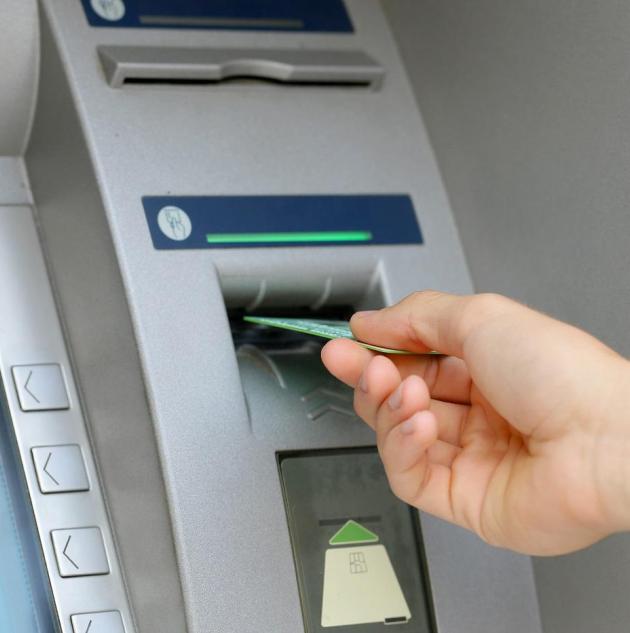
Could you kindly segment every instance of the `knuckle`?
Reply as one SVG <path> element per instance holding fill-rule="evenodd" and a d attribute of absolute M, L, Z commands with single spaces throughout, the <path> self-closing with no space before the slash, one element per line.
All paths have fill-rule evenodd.
<path fill-rule="evenodd" d="M 444 293 L 431 289 L 425 289 L 412 293 L 410 296 L 414 303 L 420 301 L 425 302 L 436 300 L 442 297 Z"/>
<path fill-rule="evenodd" d="M 471 303 L 480 313 L 491 314 L 498 312 L 503 311 L 510 302 L 508 298 L 502 295 L 495 293 L 491 293 L 480 293 L 471 297 Z"/>
<path fill-rule="evenodd" d="M 413 505 L 413 494 L 410 494 L 409 485 L 403 485 L 401 481 L 397 480 L 397 478 L 391 478 L 390 476 L 389 481 L 392 492 L 396 497 L 405 503 L 409 505 Z"/>
<path fill-rule="evenodd" d="M 428 289 L 415 291 L 405 297 L 400 303 L 409 307 L 413 311 L 414 306 L 420 303 L 425 304 L 428 302 L 434 301 L 440 298 L 444 294 L 439 291 Z"/>
<path fill-rule="evenodd" d="M 420 315 L 422 314 L 420 306 L 426 306 L 438 301 L 443 297 L 443 293 L 432 290 L 417 291 L 409 295 L 403 300 L 406 310 L 406 328 L 404 334 L 406 339 L 410 341 L 413 345 L 425 345 L 422 334 L 423 326 L 423 322 Z"/>
<path fill-rule="evenodd" d="M 481 293 L 469 297 L 464 303 L 460 314 L 459 325 L 460 330 L 465 331 L 470 331 L 488 319 L 499 315 L 506 311 L 512 303 L 509 299 L 499 294 L 493 293 Z"/>
<path fill-rule="evenodd" d="M 504 538 L 501 527 L 481 518 L 476 524 L 472 524 L 471 528 L 473 532 L 475 532 L 479 538 L 487 544 L 494 547 L 505 547 L 509 541 Z"/>

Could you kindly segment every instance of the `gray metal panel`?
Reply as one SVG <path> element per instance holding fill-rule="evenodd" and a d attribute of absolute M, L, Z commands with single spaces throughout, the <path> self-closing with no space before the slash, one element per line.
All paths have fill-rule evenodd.
<path fill-rule="evenodd" d="M 604 2 L 496 2 L 492 0 L 419 3 L 413 0 L 383 2 L 395 30 L 444 175 L 476 287 L 509 294 L 589 330 L 625 354 L 629 355 L 628 318 L 630 311 L 630 214 L 627 209 L 630 198 L 630 88 L 628 74 L 630 15 L 627 2 L 616 0 Z M 582 552 L 558 558 L 535 559 L 534 566 L 544 627 L 548 633 L 627 632 L 630 619 L 630 536 L 619 535 Z"/>
<path fill-rule="evenodd" d="M 143 46 L 100 46 L 98 52 L 105 74 L 110 85 L 117 88 L 130 80 L 151 80 L 167 82 L 184 80 L 205 81 L 220 81 L 236 77 L 252 77 L 291 83 L 337 83 L 371 85 L 375 86 L 381 83 L 384 71 L 377 62 L 361 51 L 331 50 L 205 48 L 190 48 Z"/>
<path fill-rule="evenodd" d="M 121 611 L 130 633 L 133 628 L 117 554 L 93 457 L 91 453 L 88 435 L 54 303 L 35 226 L 31 208 L 2 206 L 0 210 L 0 295 L 3 301 L 0 317 L 0 368 L 7 408 L 12 423 L 41 545 L 41 550 L 49 575 L 55 610 L 59 617 L 60 632 L 70 633 L 70 615 L 82 611 L 117 608 Z M 35 446 L 76 443 L 82 447 L 87 473 L 94 486 L 89 492 L 55 495 L 40 494 L 30 449 Z M 98 526 L 108 554 L 109 574 L 71 579 L 60 578 L 50 532 L 77 526 Z M 16 390 L 12 388 L 11 366 L 47 363 L 58 362 L 63 369 L 71 408 L 64 410 L 22 412 Z"/>
<path fill-rule="evenodd" d="M 629 534 L 620 534 L 609 538 L 583 551 L 567 556 L 534 560 L 534 569 L 545 633 L 563 633 L 570 631 L 577 633 L 591 633 L 598 631 L 609 633 L 627 633 L 630 614 L 628 603 L 630 580 L 630 540 Z"/>
<path fill-rule="evenodd" d="M 0 156 L 0 204 L 5 205 L 24 205 L 32 202 L 22 159 L 15 157 L 4 157 Z"/>
<path fill-rule="evenodd" d="M 39 38 L 36 0 L 2 0 L 0 11 L 0 60 L 2 60 L 2 71 L 0 75 L 0 155 L 19 156 L 24 150 L 26 144 L 35 102 L 39 55 Z M 16 200 L 2 200 L 2 193 L 0 190 L 0 201 L 9 204 L 23 202 Z"/>
<path fill-rule="evenodd" d="M 53 279 L 72 359 L 80 384 L 87 423 L 89 427 L 129 593 L 140 631 L 180 632 L 185 630 L 184 610 L 161 471 L 137 353 L 121 282 L 94 177 L 66 82 L 44 21 L 42 21 L 42 47 L 47 69 L 42 75 L 32 136 L 26 158 L 33 188 L 39 193 L 37 213 L 41 229 L 45 234 L 49 269 Z"/>
<path fill-rule="evenodd" d="M 76 344 L 92 336 L 116 344 L 116 327 L 122 328 L 125 346 L 107 354 L 120 379 L 140 381 L 137 365 L 118 366 L 115 361 L 130 361 L 130 326 L 98 198 L 101 194 L 129 304 L 160 451 L 191 632 L 270 631 L 292 633 L 302 628 L 298 595 L 275 458 L 276 450 L 354 445 L 357 437 L 345 437 L 331 422 L 310 433 L 302 432 L 285 409 L 268 433 L 252 432 L 231 339 L 220 282 L 240 275 L 252 280 L 281 277 L 282 285 L 274 300 L 287 302 L 296 288 L 307 286 L 309 295 L 322 297 L 327 279 L 343 288 L 350 284 L 354 270 L 375 281 L 376 295 L 390 302 L 419 287 L 432 286 L 460 292 L 470 291 L 470 282 L 445 193 L 397 53 L 375 1 L 347 2 L 357 31 L 355 36 L 212 32 L 212 46 L 258 48 L 294 47 L 363 50 L 384 66 L 387 75 L 381 91 L 348 90 L 340 87 L 317 90 L 267 85 L 137 86 L 113 91 L 103 79 L 95 47 L 129 44 L 129 29 L 89 29 L 75 1 L 57 0 L 44 3 L 72 89 L 89 156 L 68 147 L 81 186 L 68 193 L 57 181 L 63 170 L 56 160 L 59 147 L 46 142 L 58 121 L 43 111 L 29 167 L 55 277 L 76 355 L 83 353 Z M 152 248 L 140 200 L 144 194 L 387 193 L 404 191 L 412 195 L 427 243 L 421 247 L 313 248 L 210 252 L 157 252 Z M 437 602 L 444 611 L 442 631 L 455 633 L 472 630 L 499 631 L 511 612 L 512 602 L 496 603 L 493 596 L 509 578 L 509 587 L 524 589 L 524 607 L 516 612 L 515 631 L 539 631 L 529 560 L 492 549 L 466 534 L 428 530 L 425 540 Z M 132 33 L 134 45 L 207 46 L 208 32 L 146 31 Z M 77 361 L 86 389 L 86 403 L 99 398 L 98 372 L 85 356 Z M 105 283 L 116 309 L 106 305 L 102 314 L 77 300 L 81 292 L 97 301 L 90 284 Z M 483 581 L 475 610 L 465 609 L 457 601 L 461 591 Z M 46 80 L 48 99 L 64 83 L 58 75 Z M 118 454 L 121 463 L 134 459 L 135 446 L 124 446 Z M 128 386 L 111 381 L 110 398 L 128 393 Z M 92 160 L 101 192 L 83 166 Z M 66 121 L 69 130 L 78 135 L 77 122 Z M 490 582 L 479 578 L 478 568 L 486 569 Z M 451 557 L 440 555 L 444 539 Z M 251 524 L 257 525 L 257 538 L 251 539 Z M 94 243 L 94 226 L 103 244 Z M 458 552 L 468 565 L 457 565 Z"/>
<path fill-rule="evenodd" d="M 534 575 L 530 558 L 504 550 L 499 550 L 488 547 L 473 534 L 463 529 L 446 523 L 423 513 L 422 518 L 423 538 L 429 546 L 426 551 L 431 577 L 431 586 L 439 632 L 492 633 L 537 633 L 542 632 Z"/>

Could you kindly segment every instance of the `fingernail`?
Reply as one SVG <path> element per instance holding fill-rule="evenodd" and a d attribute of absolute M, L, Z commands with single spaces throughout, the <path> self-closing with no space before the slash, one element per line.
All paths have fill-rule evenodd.
<path fill-rule="evenodd" d="M 369 392 L 368 391 L 368 385 L 366 376 L 365 371 L 361 376 L 358 385 L 361 391 L 365 393 Z"/>
<path fill-rule="evenodd" d="M 353 317 L 360 318 L 368 317 L 368 316 L 372 315 L 378 311 L 376 310 L 369 310 L 367 311 L 363 311 L 355 312 L 353 316 Z"/>
<path fill-rule="evenodd" d="M 404 435 L 410 435 L 415 431 L 416 427 L 416 423 L 415 416 L 403 422 L 400 426 L 400 432 Z"/>
<path fill-rule="evenodd" d="M 401 383 L 390 397 L 388 400 L 388 405 L 391 410 L 395 410 L 401 407 L 403 396 L 403 384 Z"/>

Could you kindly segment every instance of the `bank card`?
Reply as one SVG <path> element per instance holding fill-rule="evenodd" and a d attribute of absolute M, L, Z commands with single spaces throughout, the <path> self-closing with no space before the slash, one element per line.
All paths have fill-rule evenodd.
<path fill-rule="evenodd" d="M 411 352 L 378 346 L 359 341 L 353 335 L 348 322 L 340 320 L 330 320 L 308 319 L 255 316 L 245 316 L 244 320 L 248 322 L 289 330 L 328 339 L 344 338 L 355 341 L 365 348 L 385 354 L 412 354 L 415 352 Z"/>

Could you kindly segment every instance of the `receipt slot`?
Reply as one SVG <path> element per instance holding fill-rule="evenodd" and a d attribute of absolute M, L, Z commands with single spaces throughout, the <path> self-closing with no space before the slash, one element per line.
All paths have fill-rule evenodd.
<path fill-rule="evenodd" d="M 306 631 L 310 633 L 327 632 L 368 633 L 387 630 L 393 625 L 399 625 L 402 631 L 410 633 L 428 633 L 433 630 L 419 538 L 419 526 L 416 511 L 400 501 L 390 491 L 382 465 L 374 449 L 358 449 L 349 451 L 297 454 L 280 457 L 280 467 Z"/>

